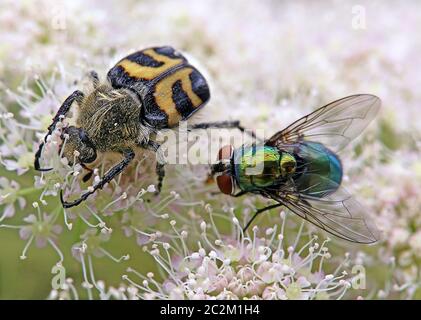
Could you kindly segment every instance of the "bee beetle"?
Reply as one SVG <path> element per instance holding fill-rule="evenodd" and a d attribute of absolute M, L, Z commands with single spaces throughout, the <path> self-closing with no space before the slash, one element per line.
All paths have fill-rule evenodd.
<path fill-rule="evenodd" d="M 66 116 L 76 101 L 78 107 L 75 123 L 64 128 L 62 132 L 67 138 L 63 146 L 63 154 L 69 161 L 77 154 L 76 161 L 86 169 L 92 171 L 86 165 L 97 159 L 97 152 L 116 152 L 121 154 L 123 159 L 109 170 L 90 190 L 82 194 L 80 198 L 71 202 L 64 201 L 62 190 L 60 196 L 63 207 L 68 208 L 78 205 L 124 170 L 135 157 L 134 149 L 139 147 L 157 152 L 161 145 L 150 139 L 151 135 L 163 129 L 176 127 L 180 121 L 188 119 L 210 100 L 210 90 L 205 78 L 185 57 L 170 46 L 148 48 L 131 54 L 121 60 L 108 71 L 106 83 L 100 83 L 98 75 L 94 70 L 90 74 L 94 89 L 86 94 L 78 90 L 74 92 L 65 100 L 55 116 L 42 143 L 35 154 L 34 168 L 39 171 L 48 171 L 53 168 L 41 168 L 40 161 L 43 147 L 59 121 Z M 209 123 L 200 123 L 189 127 L 189 129 L 225 128 L 236 128 L 244 132 L 238 121 L 224 121 Z M 163 179 L 165 175 L 164 164 L 157 161 L 156 170 L 158 177 L 157 193 L 161 190 Z"/>

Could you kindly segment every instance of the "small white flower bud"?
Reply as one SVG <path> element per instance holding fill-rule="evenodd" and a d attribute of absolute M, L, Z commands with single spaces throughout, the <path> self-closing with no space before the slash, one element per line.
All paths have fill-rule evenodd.
<path fill-rule="evenodd" d="M 179 194 L 175 191 L 171 191 L 170 194 L 176 199 L 180 198 L 179 197 Z"/>
<path fill-rule="evenodd" d="M 282 273 L 289 273 L 291 269 L 289 266 L 284 264 L 285 265 L 282 265 L 281 269 Z"/>
<path fill-rule="evenodd" d="M 153 249 L 155 250 L 150 251 L 150 254 L 153 256 L 158 256 L 159 254 L 159 250 L 157 249 Z"/>
<path fill-rule="evenodd" d="M 329 274 L 325 276 L 325 280 L 329 281 L 333 279 L 334 277 L 334 275 L 330 274 Z"/>
<path fill-rule="evenodd" d="M 206 226 L 207 228 L 206 222 L 202 221 L 200 225 L 200 228 L 203 232 L 206 231 Z"/>
<path fill-rule="evenodd" d="M 267 236 L 271 235 L 274 231 L 274 229 L 272 228 L 267 228 L 265 232 L 265 233 Z"/>
<path fill-rule="evenodd" d="M 207 203 L 204 208 L 205 208 L 205 209 L 208 213 L 212 213 L 213 209 L 212 211 L 212 206 L 208 203 Z"/>
<path fill-rule="evenodd" d="M 88 289 L 92 289 L 93 287 L 93 285 L 85 281 L 82 283 L 82 287 Z"/>
<path fill-rule="evenodd" d="M 154 185 L 149 185 L 147 188 L 147 192 L 152 193 L 156 192 L 156 189 Z"/>
<path fill-rule="evenodd" d="M 197 283 L 198 282 L 194 279 L 189 279 L 187 282 L 189 286 L 190 286 L 194 287 Z"/>
<path fill-rule="evenodd" d="M 200 248 L 198 252 L 201 257 L 204 257 L 206 255 L 206 251 L 202 248 Z"/>

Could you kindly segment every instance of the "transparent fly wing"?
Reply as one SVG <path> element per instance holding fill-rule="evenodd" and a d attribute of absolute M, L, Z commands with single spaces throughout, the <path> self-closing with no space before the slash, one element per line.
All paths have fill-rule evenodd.
<path fill-rule="evenodd" d="M 286 128 L 276 134 L 266 141 L 266 145 L 273 146 L 278 146 L 298 142 L 303 140 L 320 142 L 333 151 L 337 152 L 341 150 L 345 147 L 364 130 L 377 114 L 381 104 L 381 100 L 376 96 L 368 94 L 359 94 L 340 99 L 320 108 L 306 116 L 296 121 Z"/>
<path fill-rule="evenodd" d="M 320 191 L 317 186 L 313 186 L 317 191 L 312 195 L 311 188 L 304 194 L 294 191 L 291 183 L 282 190 L 274 191 L 273 190 L 262 194 L 281 203 L 290 210 L 299 216 L 331 234 L 343 239 L 353 242 L 368 244 L 373 243 L 379 240 L 380 234 L 376 226 L 366 214 L 366 211 L 360 203 L 342 187 L 340 185 L 335 192 L 329 194 L 333 189 L 327 190 L 323 197 L 318 194 Z M 320 176 L 319 179 L 324 179 Z"/>

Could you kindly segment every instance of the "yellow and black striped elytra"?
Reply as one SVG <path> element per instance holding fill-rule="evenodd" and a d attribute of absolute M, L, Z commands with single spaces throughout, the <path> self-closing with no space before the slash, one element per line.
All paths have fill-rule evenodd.
<path fill-rule="evenodd" d="M 89 171 L 84 180 L 89 180 L 93 170 L 85 165 L 96 160 L 98 151 L 102 153 L 112 152 L 121 154 L 124 159 L 109 170 L 106 174 L 78 199 L 71 202 L 64 201 L 61 191 L 62 204 L 66 208 L 78 205 L 124 170 L 133 159 L 137 148 L 148 149 L 158 154 L 160 145 L 153 139 L 153 134 L 162 129 L 178 126 L 179 121 L 187 119 L 204 106 L 210 99 L 209 87 L 205 78 L 185 57 L 170 46 L 150 48 L 138 51 L 122 59 L 108 72 L 107 81 L 101 83 L 96 72 L 92 71 L 90 75 L 94 89 L 86 93 L 76 90 L 61 105 L 35 155 L 34 168 L 40 171 L 48 171 L 52 168 L 42 168 L 40 164 L 43 147 L 59 121 L 67 116 L 69 111 L 77 105 L 78 109 L 71 123 L 67 122 L 62 130 L 63 143 L 61 147 L 61 154 L 69 160 L 71 165 L 74 158 L 84 169 Z M 223 121 L 210 123 L 201 123 L 189 126 L 187 130 L 214 128 L 236 128 L 244 132 L 238 121 Z M 162 182 L 165 174 L 164 165 L 157 160 L 156 169 L 158 176 L 157 193 L 161 190 Z"/>
<path fill-rule="evenodd" d="M 115 89 L 124 88 L 131 90 L 140 98 L 144 107 L 141 116 L 141 120 L 158 129 L 175 127 L 182 120 L 189 118 L 193 113 L 205 105 L 210 99 L 209 87 L 205 78 L 196 68 L 189 64 L 186 58 L 170 46 L 150 48 L 133 53 L 119 61 L 108 73 L 108 80 Z"/>

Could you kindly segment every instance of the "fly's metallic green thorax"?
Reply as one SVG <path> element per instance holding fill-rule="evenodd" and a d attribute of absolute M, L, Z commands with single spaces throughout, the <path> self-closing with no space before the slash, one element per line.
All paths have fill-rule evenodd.
<path fill-rule="evenodd" d="M 237 183 L 241 190 L 246 191 L 257 191 L 262 188 L 275 187 L 283 184 L 292 179 L 298 191 L 316 197 L 323 197 L 337 190 L 342 180 L 342 167 L 339 158 L 332 152 L 321 144 L 312 142 L 304 142 L 297 145 L 285 145 L 285 149 L 267 146 L 249 146 L 234 151 L 234 175 Z"/>
<path fill-rule="evenodd" d="M 294 173 L 296 165 L 296 161 L 292 155 L 288 153 L 282 153 L 277 148 L 265 146 L 250 146 L 239 149 L 234 152 L 234 173 L 236 181 L 241 190 L 246 191 L 255 191 L 261 188 L 269 187 L 278 184 Z"/>

